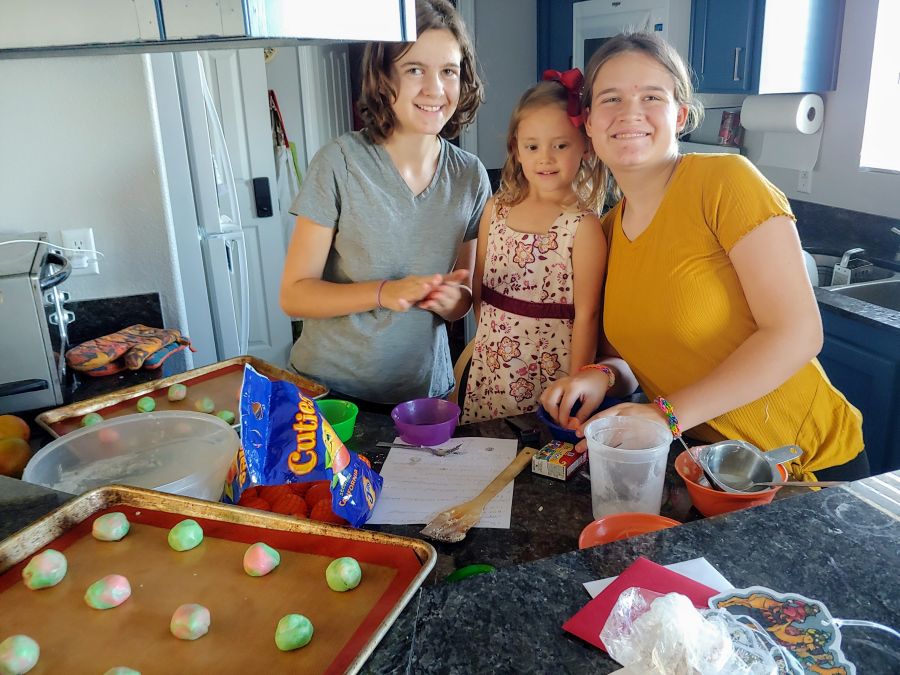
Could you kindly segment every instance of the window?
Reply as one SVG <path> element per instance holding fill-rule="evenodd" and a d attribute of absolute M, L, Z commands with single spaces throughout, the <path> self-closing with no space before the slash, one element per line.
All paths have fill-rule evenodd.
<path fill-rule="evenodd" d="M 895 28 L 900 25 L 900 3 L 893 0 L 880 0 L 878 10 L 868 99 L 860 160 L 860 167 L 864 169 L 900 172 L 900 135 L 897 128 L 897 120 L 900 115 L 900 42 L 897 38 Z"/>

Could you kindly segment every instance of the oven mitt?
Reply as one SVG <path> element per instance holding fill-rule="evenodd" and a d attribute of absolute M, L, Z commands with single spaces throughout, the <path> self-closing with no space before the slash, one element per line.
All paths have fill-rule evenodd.
<path fill-rule="evenodd" d="M 173 342 L 150 355 L 143 363 L 143 368 L 147 370 L 154 370 L 160 368 L 163 362 L 174 354 L 188 348 L 193 352 L 197 351 L 189 343 Z M 188 338 L 182 338 L 186 340 Z"/>
<path fill-rule="evenodd" d="M 164 347 L 171 344 L 189 344 L 189 340 L 181 336 L 180 331 L 173 329 L 164 329 L 150 328 L 140 325 L 136 325 L 124 330 L 130 331 L 134 345 L 124 354 L 125 366 L 131 370 L 136 370 L 142 367 L 147 358 Z"/>
<path fill-rule="evenodd" d="M 66 361 L 72 369 L 81 372 L 91 371 L 111 363 L 124 355 L 126 368 L 135 370 L 141 367 L 147 357 L 164 346 L 176 341 L 184 345 L 190 342 L 186 339 L 181 337 L 180 332 L 174 329 L 163 329 L 148 327 L 141 324 L 137 324 L 111 334 L 81 343 L 66 353 Z"/>

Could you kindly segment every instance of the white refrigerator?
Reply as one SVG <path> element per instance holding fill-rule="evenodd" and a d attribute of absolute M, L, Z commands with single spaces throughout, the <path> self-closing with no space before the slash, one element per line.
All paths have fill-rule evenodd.
<path fill-rule="evenodd" d="M 158 123 L 159 166 L 163 176 L 172 241 L 171 262 L 183 293 L 185 328 L 196 350 L 186 365 L 196 367 L 244 354 L 252 354 L 282 368 L 287 364 L 292 338 L 290 319 L 280 309 L 278 298 L 285 253 L 281 214 L 290 204 L 279 204 L 276 191 L 276 174 L 263 51 L 259 49 L 151 54 L 146 59 Z"/>

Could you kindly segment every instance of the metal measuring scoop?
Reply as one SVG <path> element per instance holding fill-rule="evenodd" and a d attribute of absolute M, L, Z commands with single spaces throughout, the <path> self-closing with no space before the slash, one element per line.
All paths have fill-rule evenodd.
<path fill-rule="evenodd" d="M 715 487 L 726 492 L 739 493 L 754 492 L 770 488 L 763 483 L 782 483 L 777 465 L 798 459 L 804 451 L 796 445 L 788 445 L 764 453 L 751 444 L 744 441 L 729 440 L 711 444 L 701 449 L 698 458 L 706 476 Z"/>

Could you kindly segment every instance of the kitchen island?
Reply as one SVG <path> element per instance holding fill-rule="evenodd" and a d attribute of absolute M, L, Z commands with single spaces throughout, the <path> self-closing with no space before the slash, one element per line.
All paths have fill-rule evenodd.
<path fill-rule="evenodd" d="M 579 474 L 564 483 L 523 471 L 515 482 L 511 530 L 473 529 L 460 544 L 436 544 L 439 556 L 436 568 L 362 669 L 369 673 L 443 673 L 612 672 L 619 667 L 602 652 L 563 632 L 560 625 L 589 601 L 583 582 L 619 574 L 641 555 L 663 565 L 704 555 L 735 587 L 762 585 L 781 592 L 796 592 L 823 602 L 836 618 L 872 620 L 895 628 L 900 627 L 900 587 L 896 572 L 900 551 L 900 472 L 818 492 L 781 489 L 781 498 L 766 506 L 703 520 L 693 509 L 679 478 L 670 469 L 677 450 L 672 448 L 662 513 L 686 523 L 680 526 L 581 551 L 576 550 L 578 532 L 591 519 L 589 482 Z M 71 498 L 67 495 L 0 476 L 0 537 L 5 537 Z M 900 669 L 900 640 L 869 628 L 844 628 L 842 649 L 862 674 L 896 672 Z M 368 455 L 377 469 L 388 451 L 374 449 L 374 441 L 394 439 L 394 429 L 388 417 L 361 414 L 350 447 Z M 513 437 L 513 430 L 503 421 L 458 428 L 457 436 Z M 498 569 L 457 583 L 443 583 L 445 574 L 470 563 L 488 563 Z M 420 526 L 378 526 L 382 531 L 415 536 Z"/>

